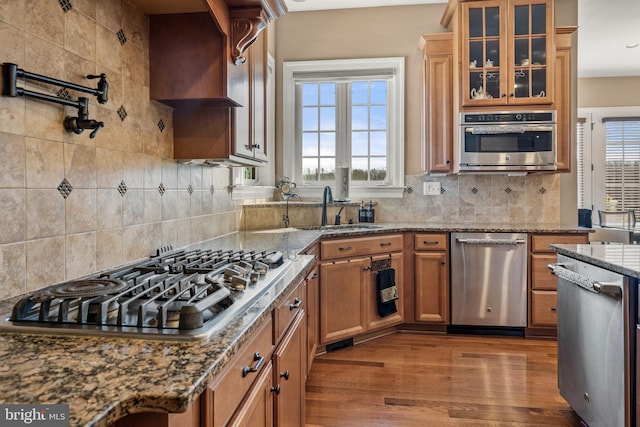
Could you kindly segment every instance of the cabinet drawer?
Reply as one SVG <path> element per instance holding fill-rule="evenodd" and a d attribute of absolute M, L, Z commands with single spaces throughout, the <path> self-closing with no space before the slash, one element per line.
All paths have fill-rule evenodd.
<path fill-rule="evenodd" d="M 206 425 L 216 427 L 226 425 L 229 420 L 234 413 L 253 383 L 260 374 L 260 369 L 269 363 L 273 351 L 272 338 L 272 320 L 270 316 L 254 333 L 250 340 L 244 344 L 240 350 L 212 383 L 208 387 L 206 391 L 207 397 L 207 402 L 205 410 Z"/>
<path fill-rule="evenodd" d="M 554 252 L 549 247 L 550 244 L 588 244 L 588 234 L 573 234 L 569 235 L 565 234 L 553 234 L 541 235 L 533 234 L 531 238 L 532 242 L 532 252 Z"/>
<path fill-rule="evenodd" d="M 531 326 L 534 327 L 538 326 L 543 327 L 557 327 L 557 292 L 553 291 L 532 291 L 531 318 Z"/>
<path fill-rule="evenodd" d="M 556 255 L 548 254 L 531 254 L 531 288 L 535 290 L 557 290 L 557 277 L 546 267 L 551 263 L 556 262 Z"/>
<path fill-rule="evenodd" d="M 390 252 L 401 251 L 403 247 L 403 239 L 402 235 L 395 235 L 366 237 L 364 238 L 342 239 L 321 242 L 321 256 L 323 260 L 381 253 L 386 253 Z"/>
<path fill-rule="evenodd" d="M 280 339 L 297 314 L 304 309 L 304 287 L 299 283 L 285 298 L 274 311 L 274 320 L 273 343 L 276 344 Z"/>
<path fill-rule="evenodd" d="M 446 250 L 447 244 L 447 234 L 423 233 L 416 233 L 414 238 L 414 242 L 415 250 L 426 250 L 441 251 Z"/>

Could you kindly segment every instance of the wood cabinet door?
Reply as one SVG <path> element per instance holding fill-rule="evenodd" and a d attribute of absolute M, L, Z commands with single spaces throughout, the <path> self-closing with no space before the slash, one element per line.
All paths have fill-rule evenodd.
<path fill-rule="evenodd" d="M 423 102 L 424 114 L 422 120 L 423 136 L 424 140 L 422 146 L 422 170 L 429 173 L 450 173 L 453 168 L 453 144 L 455 139 L 453 125 L 453 33 L 444 33 L 442 34 L 431 34 L 423 36 L 424 42 L 424 83 Z"/>
<path fill-rule="evenodd" d="M 316 266 L 307 277 L 307 345 L 307 355 L 308 359 L 307 366 L 307 376 L 311 368 L 317 350 L 319 330 L 318 326 L 319 294 L 319 270 Z"/>
<path fill-rule="evenodd" d="M 571 167 L 571 143 L 573 131 L 575 123 L 571 120 L 572 114 L 571 108 L 572 90 L 571 84 L 566 83 L 571 81 L 572 71 L 571 63 L 572 41 L 572 34 L 576 31 L 576 27 L 566 27 L 556 29 L 556 47 L 555 82 L 554 107 L 556 111 L 557 129 L 557 172 L 569 172 Z"/>
<path fill-rule="evenodd" d="M 271 361 L 263 369 L 249 393 L 229 423 L 228 427 L 242 427 L 246 426 L 257 427 L 273 427 L 273 398 L 274 392 L 272 388 L 273 371 Z"/>
<path fill-rule="evenodd" d="M 415 297 L 415 321 L 437 323 L 447 323 L 448 319 L 448 280 L 447 257 L 446 252 L 415 252 L 414 257 Z"/>
<path fill-rule="evenodd" d="M 298 427 L 304 425 L 305 407 L 304 391 L 306 374 L 305 370 L 306 362 L 305 358 L 306 348 L 304 339 L 306 326 L 306 316 L 302 312 L 296 319 L 280 345 L 274 353 L 274 386 L 276 391 L 275 404 L 275 425 L 279 427 Z"/>
<path fill-rule="evenodd" d="M 320 339 L 322 344 L 333 342 L 352 337 L 366 331 L 367 319 L 366 313 L 367 307 L 365 298 L 366 294 L 363 286 L 364 274 L 370 274 L 363 269 L 371 262 L 368 257 L 349 260 L 321 263 L 320 268 Z"/>
<path fill-rule="evenodd" d="M 377 304 L 377 272 L 367 271 L 365 277 L 365 286 L 366 288 L 365 297 L 367 301 L 367 330 L 369 331 L 399 324 L 404 321 L 404 295 L 403 253 L 396 253 L 391 256 L 391 266 L 395 271 L 395 280 L 399 298 L 395 301 L 397 312 L 384 317 L 379 316 Z M 372 261 L 383 260 L 389 256 L 378 256 L 371 259 Z"/>

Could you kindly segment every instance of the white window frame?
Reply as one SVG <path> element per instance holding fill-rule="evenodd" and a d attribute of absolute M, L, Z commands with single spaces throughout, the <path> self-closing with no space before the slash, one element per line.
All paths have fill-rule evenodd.
<path fill-rule="evenodd" d="M 390 81 L 388 92 L 389 102 L 388 126 L 389 130 L 388 157 L 388 178 L 385 184 L 351 185 L 349 189 L 349 199 L 402 198 L 404 190 L 404 57 L 388 57 L 384 58 L 283 62 L 283 174 L 297 183 L 296 193 L 305 198 L 314 198 L 321 197 L 324 184 L 303 184 L 301 173 L 301 148 L 296 143 L 296 124 L 295 97 L 296 75 L 320 72 L 334 72 L 346 75 L 351 72 L 373 71 L 379 69 L 392 69 L 394 76 Z M 336 147 L 337 152 L 342 148 Z M 335 183 L 332 186 L 335 191 Z"/>
<path fill-rule="evenodd" d="M 605 144 L 599 142 L 605 142 L 605 124 L 601 121 L 605 117 L 617 117 L 640 116 L 640 106 L 636 107 L 612 107 L 582 108 L 578 109 L 577 117 L 583 117 L 586 119 L 584 131 L 585 192 L 584 197 L 586 207 L 591 206 L 594 212 L 594 219 L 596 219 L 598 210 L 606 211 L 605 200 L 606 167 L 605 169 L 606 149 Z"/>

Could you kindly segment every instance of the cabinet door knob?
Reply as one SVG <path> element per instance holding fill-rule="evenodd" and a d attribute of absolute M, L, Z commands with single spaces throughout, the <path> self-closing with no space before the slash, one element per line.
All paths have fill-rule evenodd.
<path fill-rule="evenodd" d="M 281 388 L 280 384 L 279 384 L 274 387 L 272 385 L 271 390 L 271 392 L 273 392 L 277 395 L 281 394 L 280 393 Z"/>
<path fill-rule="evenodd" d="M 556 312 L 557 310 L 557 308 L 556 307 L 552 307 L 549 309 L 553 312 Z"/>
<path fill-rule="evenodd" d="M 280 375 L 280 377 L 286 379 L 284 380 L 289 380 L 289 378 L 290 374 L 288 370 L 284 371 L 286 372 L 281 372 Z"/>
<path fill-rule="evenodd" d="M 290 310 L 292 310 L 296 309 L 300 307 L 302 303 L 302 300 L 298 298 L 295 298 L 294 301 L 294 303 L 289 305 Z"/>

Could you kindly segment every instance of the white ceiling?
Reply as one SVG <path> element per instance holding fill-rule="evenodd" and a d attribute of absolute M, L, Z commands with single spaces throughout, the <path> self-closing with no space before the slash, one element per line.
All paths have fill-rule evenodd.
<path fill-rule="evenodd" d="M 640 43 L 640 0 L 578 0 L 578 77 L 631 76 L 640 75 L 640 46 L 633 48 L 625 48 L 627 44 Z M 300 12 L 318 10 L 369 7 L 443 3 L 444 0 L 286 0 L 289 12 Z"/>

